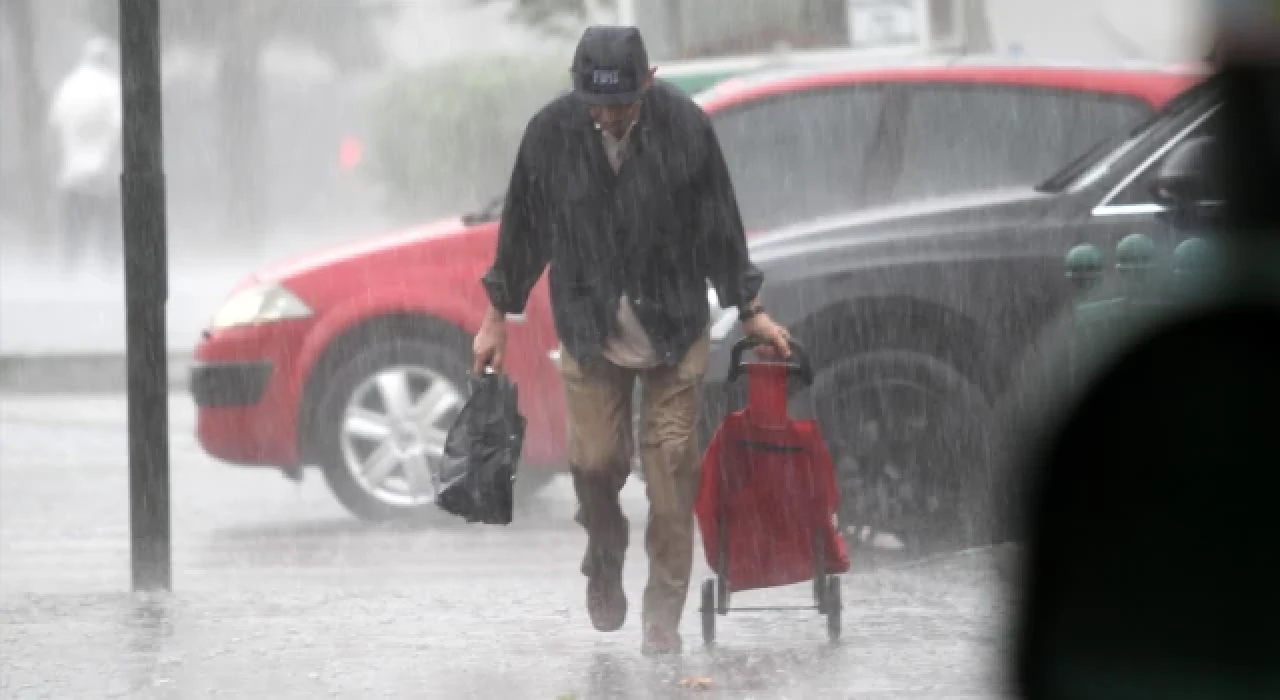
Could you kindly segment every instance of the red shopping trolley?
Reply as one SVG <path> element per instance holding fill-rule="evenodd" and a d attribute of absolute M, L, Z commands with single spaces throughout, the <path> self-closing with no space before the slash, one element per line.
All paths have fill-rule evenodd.
<path fill-rule="evenodd" d="M 814 378 L 806 351 L 793 341 L 791 358 L 785 362 L 742 362 L 743 353 L 759 345 L 758 339 L 746 338 L 732 348 L 728 381 L 732 383 L 745 374 L 747 379 L 747 406 L 724 417 L 703 458 L 700 492 L 694 506 L 708 562 L 716 576 L 703 582 L 701 593 L 701 614 L 704 641 L 709 645 L 715 641 L 715 615 L 727 615 L 729 611 L 815 610 L 826 617 L 829 637 L 833 642 L 840 636 L 842 605 L 839 574 L 850 570 L 849 553 L 835 522 L 839 498 L 832 461 L 816 421 L 792 419 L 787 413 L 788 380 L 794 377 L 810 386 Z M 814 606 L 729 608 L 731 593 L 794 584 L 812 580 Z"/>

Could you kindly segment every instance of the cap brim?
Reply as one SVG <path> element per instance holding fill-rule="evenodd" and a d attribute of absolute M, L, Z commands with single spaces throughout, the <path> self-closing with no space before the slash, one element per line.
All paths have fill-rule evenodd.
<path fill-rule="evenodd" d="M 594 106 L 622 106 L 635 103 L 640 98 L 640 92 L 636 91 L 623 93 L 593 93 L 579 89 L 575 89 L 574 93 L 580 100 L 589 105 Z"/>

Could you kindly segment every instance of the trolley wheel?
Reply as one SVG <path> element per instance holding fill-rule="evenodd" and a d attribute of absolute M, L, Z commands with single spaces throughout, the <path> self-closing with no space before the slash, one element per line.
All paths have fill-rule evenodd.
<path fill-rule="evenodd" d="M 729 570 L 728 557 L 728 525 L 722 512 L 717 519 L 718 538 L 717 549 L 717 556 L 718 568 L 716 582 L 717 601 L 718 605 L 717 610 L 720 615 L 727 615 L 729 607 L 729 595 L 727 578 Z"/>
<path fill-rule="evenodd" d="M 717 583 L 715 579 L 709 578 L 703 581 L 701 592 L 701 610 L 702 634 L 704 642 L 708 647 L 715 643 L 715 628 L 716 624 L 715 617 L 717 612 L 716 603 L 716 593 Z"/>
<path fill-rule="evenodd" d="M 834 574 L 825 578 L 826 585 L 825 598 L 825 614 L 827 618 L 828 637 L 831 642 L 835 642 L 840 639 L 842 628 L 842 603 L 841 582 L 839 577 Z"/>
<path fill-rule="evenodd" d="M 813 593 L 815 605 L 820 613 L 825 613 L 826 564 L 825 543 L 821 529 L 815 529 L 813 536 Z"/>

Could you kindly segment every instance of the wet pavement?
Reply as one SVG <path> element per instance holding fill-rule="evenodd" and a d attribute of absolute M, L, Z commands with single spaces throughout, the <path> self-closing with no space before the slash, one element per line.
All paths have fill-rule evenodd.
<path fill-rule="evenodd" d="M 583 540 L 571 521 L 572 490 L 561 480 L 524 506 L 512 527 L 470 526 L 445 520 L 416 528 L 365 525 L 345 515 L 314 472 L 298 485 L 269 472 L 225 466 L 203 455 L 194 441 L 190 400 L 177 394 L 172 401 L 174 594 L 128 595 L 127 492 L 123 397 L 0 397 L 0 698 L 385 697 L 444 698 L 879 698 L 940 700 L 997 697 L 1004 606 L 989 552 L 969 553 L 913 566 L 844 577 L 845 639 L 831 647 L 817 613 L 732 614 L 718 620 L 720 643 L 712 653 L 701 647 L 696 601 L 690 599 L 682 629 L 686 650 L 680 660 L 653 660 L 639 655 L 638 600 L 644 577 L 643 547 L 634 546 L 626 569 L 633 611 L 626 627 L 612 635 L 592 631 L 582 605 L 583 582 L 575 570 Z M 804 585 L 735 597 L 743 605 L 804 604 L 810 591 Z M 636 545 L 643 541 L 644 503 L 641 485 L 629 484 L 624 495 Z M 685 689 L 680 681 L 707 678 L 710 687 Z M 699 552 L 697 577 L 707 574 Z"/>

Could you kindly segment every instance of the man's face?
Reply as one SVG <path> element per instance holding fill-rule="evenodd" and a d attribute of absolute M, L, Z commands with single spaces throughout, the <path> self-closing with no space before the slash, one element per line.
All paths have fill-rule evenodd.
<path fill-rule="evenodd" d="M 639 118 L 643 95 L 648 91 L 652 84 L 656 68 L 651 68 L 641 91 L 641 97 L 631 104 L 604 106 L 594 105 L 589 107 L 590 114 L 595 122 L 605 131 L 618 138 L 624 137 L 632 124 Z"/>

